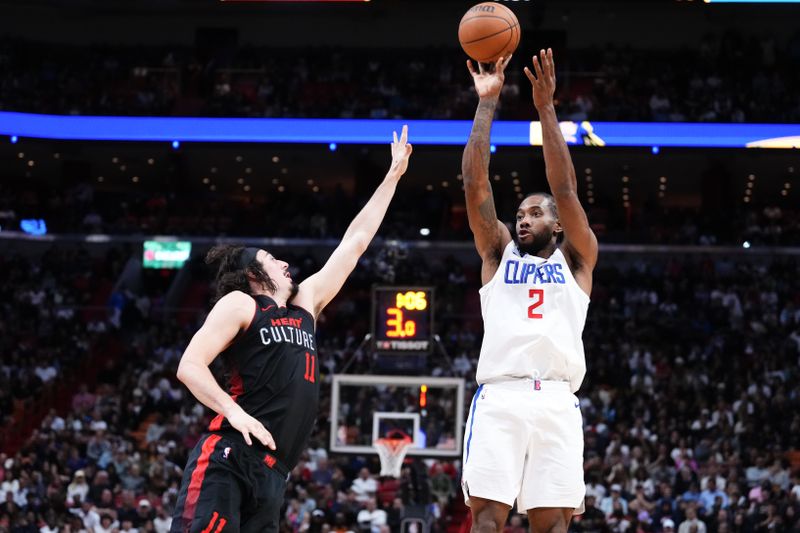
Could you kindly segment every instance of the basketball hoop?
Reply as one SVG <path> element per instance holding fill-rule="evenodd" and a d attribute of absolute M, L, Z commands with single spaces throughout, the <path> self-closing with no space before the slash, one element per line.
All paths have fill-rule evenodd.
<path fill-rule="evenodd" d="M 404 459 L 408 450 L 413 443 L 412 439 L 408 435 L 398 430 L 388 432 L 387 437 L 376 439 L 373 443 L 374 448 L 377 450 L 381 464 L 380 476 L 389 476 L 399 478 Z"/>

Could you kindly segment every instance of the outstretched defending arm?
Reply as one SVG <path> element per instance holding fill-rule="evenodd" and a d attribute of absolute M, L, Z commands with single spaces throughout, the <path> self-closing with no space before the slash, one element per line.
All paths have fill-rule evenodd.
<path fill-rule="evenodd" d="M 394 141 L 392 145 L 392 163 L 383 181 L 348 227 L 340 243 L 321 270 L 302 283 L 295 301 L 300 305 L 311 310 L 316 317 L 339 291 L 373 238 L 384 218 L 401 176 L 405 173 L 412 150 L 412 145 L 407 143 L 407 126 L 403 126 L 400 138 L 394 132 Z"/>
<path fill-rule="evenodd" d="M 563 247 L 568 261 L 578 283 L 587 294 L 591 292 L 591 273 L 596 263 L 598 254 L 598 245 L 596 237 L 591 229 L 585 212 L 578 198 L 575 172 L 568 148 L 561 132 L 555 110 L 553 99 L 555 88 L 555 72 L 552 49 L 540 50 L 540 57 L 534 56 L 532 61 L 535 76 L 528 67 L 523 70 L 532 84 L 534 104 L 539 114 L 543 137 L 543 148 L 547 179 L 557 207 L 560 223 L 564 231 L 565 239 Z"/>
<path fill-rule="evenodd" d="M 464 182 L 468 219 L 477 250 L 482 259 L 482 284 L 488 283 L 496 271 L 504 248 L 511 239 L 510 233 L 505 225 L 498 220 L 488 173 L 490 156 L 490 134 L 493 117 L 504 81 L 504 69 L 510 60 L 510 56 L 498 60 L 492 72 L 487 72 L 479 62 L 479 72 L 475 71 L 471 61 L 467 61 L 468 70 L 472 76 L 479 99 L 471 133 L 462 155 L 462 173 Z"/>

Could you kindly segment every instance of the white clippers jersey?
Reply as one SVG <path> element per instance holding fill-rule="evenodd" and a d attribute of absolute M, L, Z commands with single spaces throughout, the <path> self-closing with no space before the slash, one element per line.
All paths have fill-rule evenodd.
<path fill-rule="evenodd" d="M 484 322 L 484 334 L 476 377 L 479 384 L 503 381 L 510 379 L 537 377 L 542 380 L 568 381 L 572 392 L 578 391 L 585 374 L 586 367 L 582 336 L 590 300 L 586 293 L 578 286 L 560 249 L 556 250 L 549 259 L 527 255 L 521 256 L 513 240 L 505 248 L 497 271 L 491 280 L 480 289 L 482 313 Z"/>

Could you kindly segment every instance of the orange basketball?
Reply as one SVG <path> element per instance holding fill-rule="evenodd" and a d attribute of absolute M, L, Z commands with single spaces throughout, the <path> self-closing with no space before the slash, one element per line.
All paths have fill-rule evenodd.
<path fill-rule="evenodd" d="M 515 51 L 520 41 L 520 28 L 518 20 L 514 13 L 504 5 L 494 2 L 484 2 L 471 7 L 463 17 L 459 25 L 458 35 L 460 44 L 469 57 L 483 63 L 491 63 L 502 57 L 506 57 Z"/>

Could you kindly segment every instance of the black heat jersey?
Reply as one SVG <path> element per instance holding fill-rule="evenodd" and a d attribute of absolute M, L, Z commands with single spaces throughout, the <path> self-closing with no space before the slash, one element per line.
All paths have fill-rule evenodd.
<path fill-rule="evenodd" d="M 319 368 L 313 316 L 306 310 L 296 306 L 278 307 L 274 300 L 266 296 L 256 296 L 256 310 L 251 323 L 221 355 L 229 373 L 229 392 L 235 401 L 250 415 L 259 420 L 272 435 L 276 445 L 274 455 L 290 469 L 294 467 L 306 445 L 317 416 L 319 393 Z M 221 414 L 209 424 L 209 431 L 236 431 Z M 266 450 L 257 439 L 252 438 L 254 447 Z"/>

